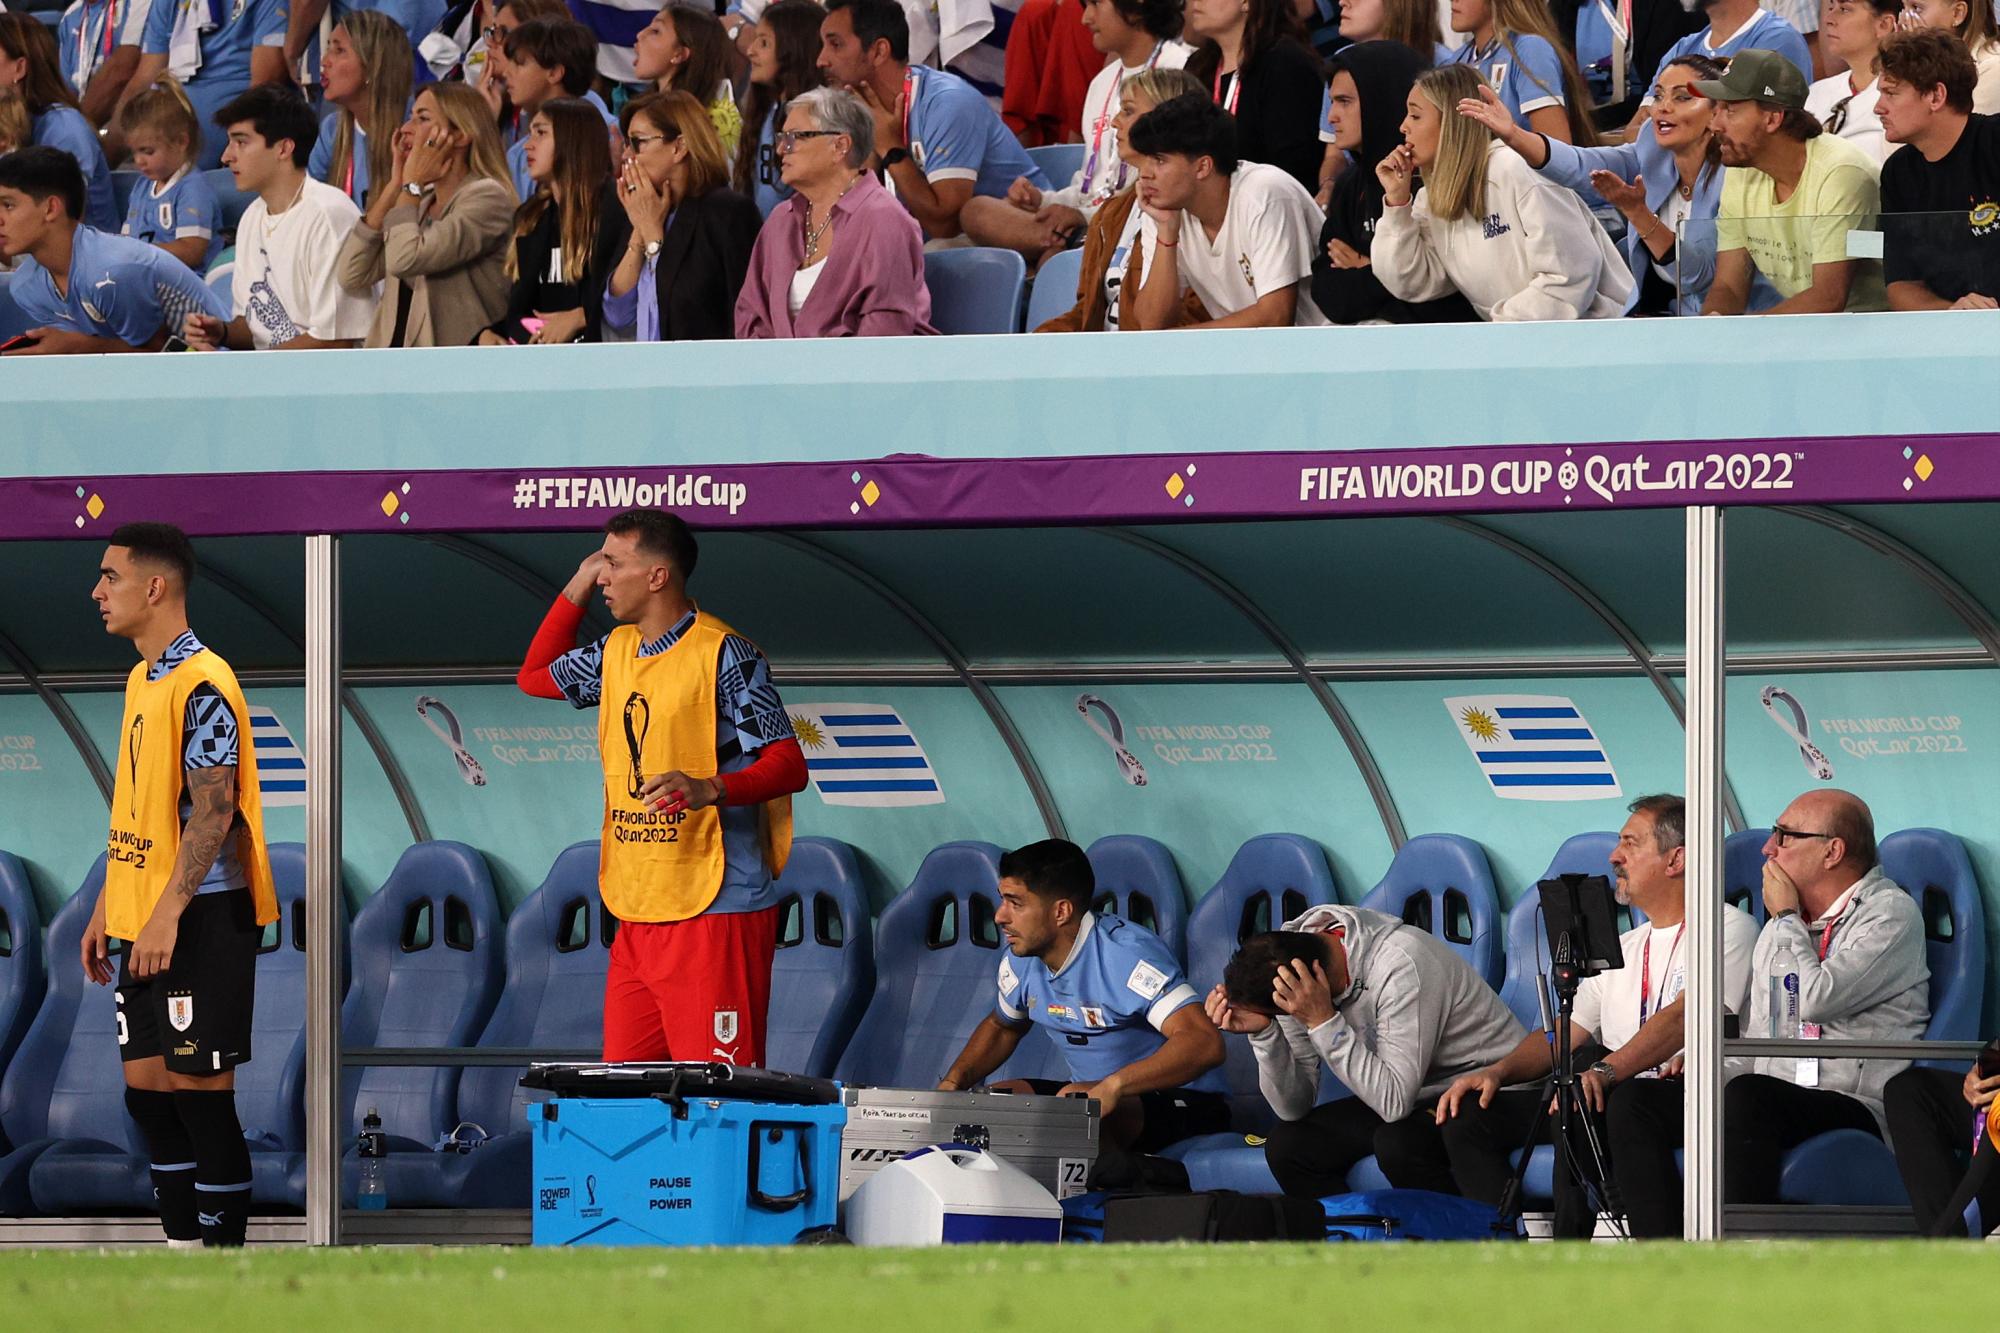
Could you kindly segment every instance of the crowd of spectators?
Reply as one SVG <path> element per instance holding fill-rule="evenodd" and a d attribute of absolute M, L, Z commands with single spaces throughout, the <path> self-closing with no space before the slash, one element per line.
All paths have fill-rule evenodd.
<path fill-rule="evenodd" d="M 1992 308 L 2000 298 L 2000 52 L 1991 0 L 1839 0 L 1761 8 L 1755 1 L 1587 0 L 1128 0 L 1041 0 L 1009 60 L 1004 99 L 913 57 L 910 21 L 900 0 L 741 0 L 726 13 L 676 0 L 615 47 L 556 0 L 480 0 L 441 19 L 412 8 L 325 9 L 270 0 L 74 0 L 59 21 L 0 11 L 0 263 L 30 331 L 0 351 L 198 350 L 892 335 L 934 333 L 926 253 L 973 244 L 1018 252 L 1032 271 L 1080 248 L 1074 307 L 1040 326 L 1057 331 Z M 1063 136 L 1082 153 L 1067 179 L 1052 179 L 1027 148 Z M 216 163 L 245 206 L 230 236 Z M 121 217 L 112 168 L 133 172 Z"/>

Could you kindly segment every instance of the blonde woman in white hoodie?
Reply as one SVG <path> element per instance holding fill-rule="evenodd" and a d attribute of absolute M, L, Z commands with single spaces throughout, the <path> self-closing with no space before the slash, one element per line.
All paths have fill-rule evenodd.
<path fill-rule="evenodd" d="M 1634 282 L 1628 265 L 1574 193 L 1544 178 L 1499 144 L 1485 126 L 1456 112 L 1460 99 L 1478 98 L 1485 81 L 1469 66 L 1450 64 L 1420 75 L 1408 98 L 1402 145 L 1386 156 L 1376 170 L 1385 190 L 1385 208 L 1375 234 L 1372 264 L 1389 293 L 1405 301 L 1433 300 L 1457 290 L 1484 319 L 1492 321 L 1561 320 L 1620 317 Z M 1413 175 L 1420 170 L 1425 183 L 1412 200 Z"/>

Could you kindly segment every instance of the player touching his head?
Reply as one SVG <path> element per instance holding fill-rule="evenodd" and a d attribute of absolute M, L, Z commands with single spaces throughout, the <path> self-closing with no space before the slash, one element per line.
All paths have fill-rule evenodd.
<path fill-rule="evenodd" d="M 717 1060 L 748 1066 L 762 1065 L 778 910 L 775 883 L 789 853 L 792 829 L 790 795 L 806 786 L 806 763 L 760 649 L 691 601 L 687 588 L 699 554 L 694 536 L 679 516 L 649 508 L 625 511 L 608 521 L 601 548 L 585 559 L 548 612 L 516 680 L 524 693 L 599 709 L 598 738 L 605 779 L 599 886 L 605 908 L 622 923 L 611 948 L 606 986 L 603 1049 L 606 1061 Z M 592 590 L 600 590 L 619 628 L 584 647 L 573 647 Z"/>
<path fill-rule="evenodd" d="M 1006 1061 L 1033 1023 L 1046 1026 L 1066 1058 L 1073 1081 L 1059 1087 L 1028 1084 L 1029 1090 L 1085 1094 L 1100 1102 L 1102 1139 L 1111 1146 L 1149 1153 L 1183 1138 L 1227 1128 L 1227 1107 L 1217 1070 L 1226 1057 L 1223 1042 L 1170 949 L 1150 931 L 1113 915 L 1091 912 L 1095 875 L 1083 851 L 1072 842 L 1052 838 L 1008 852 L 999 863 L 1001 904 L 994 916 L 1010 950 L 999 962 L 996 1009 L 979 1024 L 938 1087 L 945 1090 L 970 1089 Z"/>
<path fill-rule="evenodd" d="M 264 927 L 278 916 L 266 845 L 247 705 L 232 669 L 189 629 L 186 597 L 196 567 L 192 547 L 178 527 L 136 522 L 113 531 L 92 595 L 109 633 L 131 640 L 142 658 L 128 677 L 110 822 L 104 887 L 81 943 L 82 970 L 96 984 L 113 981 L 107 938 L 125 941 L 115 973 L 118 1034 L 128 1109 L 146 1141 L 163 1225 L 170 1245 L 240 1246 L 244 1242 L 252 1167 L 234 1102 L 234 1068 L 250 1059 L 256 963 Z"/>

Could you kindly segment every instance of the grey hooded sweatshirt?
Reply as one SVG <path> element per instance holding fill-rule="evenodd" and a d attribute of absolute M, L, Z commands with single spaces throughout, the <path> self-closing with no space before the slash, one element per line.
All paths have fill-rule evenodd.
<path fill-rule="evenodd" d="M 1501 1059 L 1521 1041 L 1526 1032 L 1494 990 L 1444 942 L 1385 913 L 1337 905 L 1314 908 L 1281 927 L 1288 931 L 1323 933 L 1337 925 L 1343 928 L 1351 986 L 1335 1000 L 1336 1016 L 1308 1031 L 1299 1021 L 1283 1016 L 1249 1039 L 1258 1062 L 1260 1090 L 1282 1120 L 1302 1119 L 1316 1104 L 1322 1063 L 1366 1105 L 1389 1123 L 1403 1118 L 1459 1075 Z"/>

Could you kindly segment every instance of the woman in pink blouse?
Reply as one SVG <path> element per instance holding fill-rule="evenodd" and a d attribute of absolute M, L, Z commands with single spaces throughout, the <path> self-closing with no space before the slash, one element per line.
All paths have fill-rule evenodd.
<path fill-rule="evenodd" d="M 770 214 L 759 234 L 734 314 L 737 338 L 800 338 L 932 334 L 930 300 L 924 277 L 922 233 L 917 223 L 866 167 L 874 146 L 874 118 L 860 99 L 845 90 L 820 87 L 793 100 L 775 142 L 783 182 L 796 192 Z"/>

